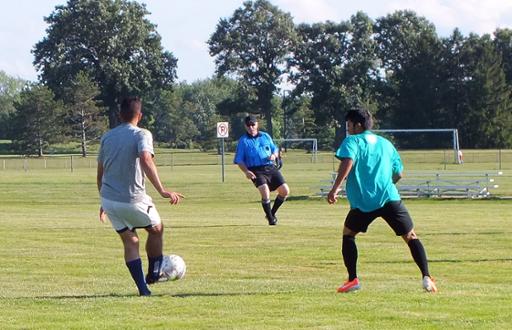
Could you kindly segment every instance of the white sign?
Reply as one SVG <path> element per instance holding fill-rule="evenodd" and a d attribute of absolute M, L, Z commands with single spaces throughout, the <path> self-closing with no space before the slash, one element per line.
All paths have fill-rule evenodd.
<path fill-rule="evenodd" d="M 227 122 L 218 122 L 217 125 L 217 138 L 225 138 L 229 137 L 229 123 Z"/>

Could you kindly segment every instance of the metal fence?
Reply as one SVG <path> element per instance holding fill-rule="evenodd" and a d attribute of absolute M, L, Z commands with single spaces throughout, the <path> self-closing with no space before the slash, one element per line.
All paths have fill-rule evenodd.
<path fill-rule="evenodd" d="M 434 165 L 438 168 L 460 166 L 480 166 L 488 170 L 512 170 L 512 149 L 492 150 L 464 150 L 464 163 L 460 165 L 454 163 L 452 150 L 401 150 L 400 154 L 404 163 L 408 168 L 415 167 L 422 168 Z M 29 171 L 33 169 L 59 169 L 70 171 L 76 169 L 95 168 L 97 155 L 91 154 L 87 157 L 82 157 L 78 155 L 64 155 L 40 157 L 0 156 L 0 170 L 14 170 Z M 158 166 L 184 166 L 207 165 L 221 165 L 222 161 L 221 155 L 216 152 L 209 152 L 173 150 L 162 149 L 156 152 L 155 160 Z M 288 150 L 283 157 L 285 164 L 317 163 L 322 164 L 331 164 L 336 168 L 339 161 L 334 156 L 334 152 L 320 151 L 313 157 L 311 153 L 303 150 Z M 231 165 L 234 155 L 230 152 L 225 154 L 225 163 Z"/>

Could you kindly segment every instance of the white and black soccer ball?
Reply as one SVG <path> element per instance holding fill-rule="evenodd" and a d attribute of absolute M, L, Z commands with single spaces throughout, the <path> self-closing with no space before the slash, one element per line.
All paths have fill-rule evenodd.
<path fill-rule="evenodd" d="M 166 278 L 166 280 L 172 280 L 170 281 L 178 280 L 184 277 L 186 272 L 186 266 L 185 262 L 182 257 L 172 254 L 163 258 L 161 271 L 162 277 Z"/>

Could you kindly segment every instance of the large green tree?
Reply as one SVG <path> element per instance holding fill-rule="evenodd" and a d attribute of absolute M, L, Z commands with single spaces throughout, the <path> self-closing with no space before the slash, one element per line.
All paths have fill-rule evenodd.
<path fill-rule="evenodd" d="M 152 127 L 156 140 L 166 142 L 180 147 L 189 146 L 198 147 L 204 150 L 214 150 L 218 143 L 216 132 L 216 123 L 220 121 L 231 121 L 231 113 L 235 113 L 240 110 L 238 102 L 234 109 L 223 109 L 230 99 L 237 94 L 238 84 L 235 80 L 224 78 L 211 78 L 197 81 L 191 84 L 183 83 L 177 84 L 173 89 L 172 93 L 167 91 L 162 93 L 152 102 L 144 105 L 144 114 L 149 109 L 153 115 L 151 123 L 145 121 L 141 123 L 148 127 Z M 172 140 L 175 136 L 176 140 L 174 144 Z"/>
<path fill-rule="evenodd" d="M 294 56 L 290 59 L 289 64 L 293 69 L 292 80 L 297 85 L 294 94 L 298 96 L 304 94 L 311 95 L 311 105 L 314 111 L 317 124 L 324 127 L 327 132 L 334 128 L 336 132 L 335 143 L 339 143 L 345 131 L 344 116 L 347 110 L 361 104 L 372 104 L 372 86 L 377 66 L 375 50 L 375 43 L 372 37 L 372 31 L 373 22 L 363 12 L 359 12 L 348 21 L 338 23 L 330 22 L 300 25 L 297 27 L 300 41 L 294 51 Z"/>
<path fill-rule="evenodd" d="M 508 147 L 512 146 L 512 87 L 507 83 L 501 55 L 496 49 L 489 35 L 479 36 L 472 34 L 468 38 L 464 46 L 464 65 L 468 68 L 468 73 L 464 78 L 464 84 L 467 100 L 464 117 L 460 119 L 463 141 L 471 147 L 484 148 Z"/>
<path fill-rule="evenodd" d="M 380 85 L 381 102 L 379 112 L 379 118 L 384 119 L 383 128 L 438 128 L 436 109 L 439 109 L 439 68 L 442 62 L 440 54 L 442 49 L 441 42 L 437 35 L 434 25 L 422 17 L 411 11 L 398 11 L 377 19 L 375 26 L 375 38 L 378 44 L 379 56 L 382 63 L 382 71 L 384 75 L 383 84 Z M 414 145 L 430 140 L 421 137 L 418 141 L 414 141 Z"/>
<path fill-rule="evenodd" d="M 461 129 L 461 125 L 467 106 L 467 94 L 465 89 L 466 79 L 470 74 L 464 59 L 464 51 L 466 39 L 458 29 L 455 29 L 451 35 L 442 39 L 442 48 L 441 53 L 442 63 L 438 66 L 439 78 L 439 83 L 438 87 L 439 93 L 439 107 L 433 116 L 432 121 L 436 128 L 456 128 Z"/>
<path fill-rule="evenodd" d="M 174 148 L 189 148 L 193 147 L 193 142 L 197 139 L 199 132 L 195 122 L 192 120 L 191 115 L 195 110 L 196 105 L 191 102 L 184 100 L 180 87 L 178 86 L 174 92 L 166 91 L 159 94 L 152 106 L 154 109 L 154 127 L 153 132 L 157 140 L 165 143 Z"/>
<path fill-rule="evenodd" d="M 63 105 L 61 101 L 56 101 L 53 92 L 45 86 L 41 85 L 28 86 L 21 92 L 19 102 L 15 105 L 17 110 L 12 120 L 13 132 L 13 143 L 16 150 L 23 154 L 43 156 L 49 145 L 62 140 L 63 134 Z"/>
<path fill-rule="evenodd" d="M 100 93 L 98 85 L 84 72 L 79 72 L 73 80 L 65 87 L 64 99 L 66 110 L 66 115 L 65 120 L 70 126 L 72 138 L 76 138 L 80 141 L 82 156 L 87 157 L 88 143 L 93 140 L 97 140 L 106 129 L 106 121 L 103 115 L 103 109 L 98 103 L 97 98 Z"/>
<path fill-rule="evenodd" d="M 293 21 L 291 16 L 265 0 L 246 1 L 241 8 L 237 9 L 229 19 L 221 19 L 217 26 L 215 31 L 208 41 L 210 54 L 215 57 L 218 75 L 232 74 L 254 89 L 257 101 L 257 108 L 253 112 L 262 113 L 266 119 L 266 129 L 271 135 L 273 130 L 272 121 L 272 100 L 279 84 L 286 70 L 286 59 L 290 54 L 296 39 L 296 34 Z"/>
<path fill-rule="evenodd" d="M 16 110 L 15 108 L 15 104 L 19 99 L 20 94 L 23 88 L 27 83 L 26 81 L 22 79 L 9 76 L 4 71 L 0 71 L 0 139 L 10 139 L 11 125 L 10 121 Z"/>
<path fill-rule="evenodd" d="M 35 45 L 33 52 L 35 57 L 34 64 L 39 71 L 41 81 L 52 89 L 61 98 L 65 82 L 72 80 L 78 72 L 84 71 L 97 83 L 101 90 L 100 98 L 108 109 L 110 126 L 114 127 L 118 122 L 118 105 L 122 97 L 131 94 L 136 94 L 141 96 L 154 95 L 154 90 L 170 88 L 176 76 L 176 67 L 177 61 L 171 53 L 163 50 L 160 36 L 156 30 L 156 26 L 145 17 L 149 14 L 144 4 L 126 0 L 68 0 L 67 4 L 58 6 L 45 20 L 48 24 L 47 35 Z"/>
<path fill-rule="evenodd" d="M 512 85 L 512 29 L 497 29 L 494 33 L 494 43 L 497 50 L 501 55 L 502 59 L 503 67 L 508 84 Z"/>
<path fill-rule="evenodd" d="M 196 82 L 186 87 L 185 86 L 182 94 L 184 99 L 195 105 L 195 110 L 191 114 L 191 119 L 195 122 L 200 134 L 198 137 L 198 143 L 204 149 L 214 149 L 218 144 L 218 139 L 216 135 L 216 123 L 220 121 L 230 121 L 230 116 L 221 114 L 219 106 L 222 102 L 236 94 L 239 85 L 235 80 L 223 78 L 214 78 Z"/>

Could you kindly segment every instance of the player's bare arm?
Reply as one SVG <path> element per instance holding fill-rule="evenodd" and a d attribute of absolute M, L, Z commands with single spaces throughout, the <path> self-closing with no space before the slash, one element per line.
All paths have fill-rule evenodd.
<path fill-rule="evenodd" d="M 255 174 L 252 171 L 248 170 L 248 169 L 244 163 L 239 163 L 237 164 L 240 169 L 245 175 L 247 178 L 251 180 L 256 178 Z"/>
<path fill-rule="evenodd" d="M 160 195 L 165 198 L 169 198 L 171 204 L 178 204 L 181 198 L 185 198 L 182 194 L 175 192 L 166 190 L 160 180 L 155 163 L 154 163 L 152 154 L 144 150 L 140 155 L 140 163 L 143 170 L 146 176 L 153 185 Z"/>
<path fill-rule="evenodd" d="M 403 177 L 402 174 L 403 173 L 394 173 L 392 179 L 393 184 L 395 184 Z"/>
<path fill-rule="evenodd" d="M 332 188 L 329 193 L 327 199 L 328 203 L 331 204 L 335 203 L 337 200 L 337 195 L 340 189 L 341 185 L 343 181 L 348 175 L 349 174 L 351 169 L 352 169 L 353 163 L 352 159 L 348 158 L 344 158 L 341 162 L 338 169 L 338 173 L 335 181 Z"/>
<path fill-rule="evenodd" d="M 97 183 L 98 191 L 100 191 L 101 190 L 103 174 L 104 171 L 103 166 L 101 162 L 98 162 L 97 169 Z M 99 220 L 104 223 L 105 221 L 106 223 L 106 214 L 100 204 L 99 215 Z"/>

